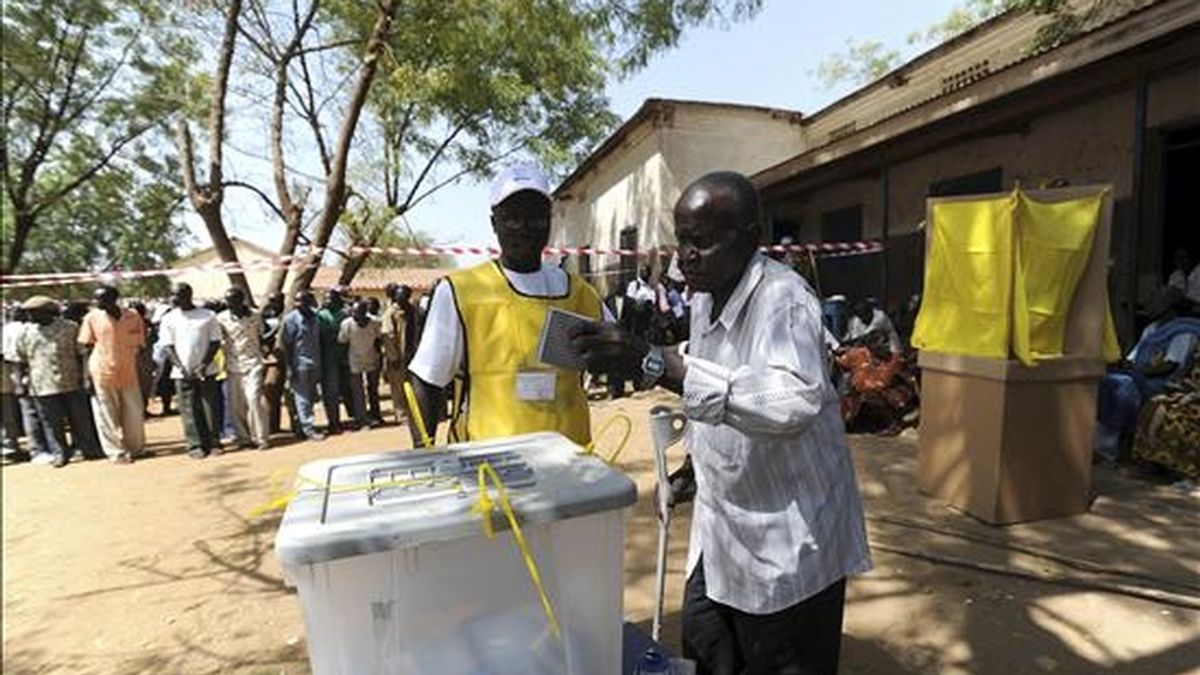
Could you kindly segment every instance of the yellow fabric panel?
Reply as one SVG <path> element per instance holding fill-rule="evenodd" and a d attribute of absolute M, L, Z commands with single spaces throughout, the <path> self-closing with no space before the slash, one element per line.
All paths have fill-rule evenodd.
<path fill-rule="evenodd" d="M 553 307 L 598 319 L 602 318 L 601 302 L 594 289 L 578 276 L 569 273 L 569 290 L 566 296 L 554 298 L 524 296 L 513 289 L 496 262 L 488 262 L 448 276 L 462 320 L 466 340 L 467 388 L 465 407 L 465 440 L 478 440 L 539 431 L 558 431 L 582 446 L 590 442 L 590 418 L 580 373 L 547 366 L 538 362 L 536 352 L 547 311 Z M 522 401 L 516 397 L 516 377 L 521 370 L 555 371 L 556 375 L 555 401 Z"/>
<path fill-rule="evenodd" d="M 1081 199 L 1049 203 L 1035 201 L 1023 193 L 1018 193 L 1016 220 L 1017 241 L 1013 309 L 1013 352 L 1025 365 L 1034 365 L 1037 360 L 1062 357 L 1066 323 L 1078 284 L 1088 263 L 1105 193 L 1100 192 Z"/>
<path fill-rule="evenodd" d="M 1014 266 L 1014 218 L 1015 194 L 983 200 L 941 202 L 933 205 L 927 236 L 931 237 L 926 265 L 924 296 L 912 339 L 913 345 L 919 349 L 1006 359 L 1009 353 L 1011 292 Z"/>
<path fill-rule="evenodd" d="M 1105 310 L 1105 319 L 1102 352 L 1102 357 L 1106 363 L 1115 363 L 1121 360 L 1123 356 L 1123 352 L 1120 345 L 1115 328 L 1115 324 L 1112 317 L 1110 299 L 1106 293 L 1105 301 L 1106 305 Z"/>

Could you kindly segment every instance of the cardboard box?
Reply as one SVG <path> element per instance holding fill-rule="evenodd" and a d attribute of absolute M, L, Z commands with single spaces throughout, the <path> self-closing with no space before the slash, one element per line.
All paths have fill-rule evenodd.
<path fill-rule="evenodd" d="M 1099 379 L 1105 374 L 1102 353 L 1104 316 L 1107 311 L 1107 273 L 1112 209 L 1111 190 L 1102 207 L 1091 256 L 1073 298 L 1064 338 L 1064 357 L 1027 367 L 1016 361 L 924 352 L 918 357 L 922 372 L 920 440 L 918 479 L 920 490 L 993 525 L 1073 515 L 1087 510 L 1091 500 L 1091 461 Z M 1106 186 L 1090 186 L 1026 192 L 1038 201 L 1070 200 L 1093 194 Z M 929 199 L 930 205 L 939 201 L 987 198 L 994 195 Z"/>
<path fill-rule="evenodd" d="M 1091 459 L 1098 382 L 1105 368 L 1098 359 L 1067 357 L 1029 369 L 1018 362 L 922 352 L 922 396 L 918 477 L 920 490 L 991 524 L 1005 524 L 1072 515 L 1086 511 L 1091 501 Z"/>

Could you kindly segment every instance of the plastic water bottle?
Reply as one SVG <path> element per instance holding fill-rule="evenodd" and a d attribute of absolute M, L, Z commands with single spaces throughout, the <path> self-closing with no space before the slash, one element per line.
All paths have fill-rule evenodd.
<path fill-rule="evenodd" d="M 639 662 L 635 672 L 636 675 L 670 675 L 671 669 L 670 660 L 656 648 L 650 647 L 643 655 Z"/>

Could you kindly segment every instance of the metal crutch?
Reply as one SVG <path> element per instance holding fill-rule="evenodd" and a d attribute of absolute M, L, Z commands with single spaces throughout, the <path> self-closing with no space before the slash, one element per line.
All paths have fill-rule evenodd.
<path fill-rule="evenodd" d="M 660 638 L 664 609 L 664 601 L 666 566 L 671 509 L 668 503 L 670 487 L 666 459 L 666 450 L 681 439 L 686 425 L 686 419 L 680 411 L 667 406 L 659 405 L 650 410 L 650 429 L 652 437 L 657 478 L 656 505 L 658 520 L 658 539 L 656 569 L 656 593 L 651 636 L 657 642 Z"/>

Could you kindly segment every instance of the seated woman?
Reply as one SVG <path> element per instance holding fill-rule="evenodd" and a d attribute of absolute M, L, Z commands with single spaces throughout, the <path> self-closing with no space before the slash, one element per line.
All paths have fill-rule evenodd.
<path fill-rule="evenodd" d="M 1139 412 L 1144 402 L 1165 391 L 1169 383 L 1190 372 L 1194 347 L 1200 337 L 1200 320 L 1178 317 L 1183 305 L 1183 295 L 1173 288 L 1166 291 L 1160 301 L 1156 319 L 1146 328 L 1137 344 L 1124 361 L 1106 374 L 1100 385 L 1097 433 L 1095 448 L 1098 456 L 1111 462 L 1117 460 L 1122 436 L 1128 438 L 1135 430 Z"/>
<path fill-rule="evenodd" d="M 1189 371 L 1168 385 L 1166 392 L 1152 397 L 1145 405 L 1139 417 L 1133 451 L 1135 458 L 1159 465 L 1192 479 L 1200 479 L 1200 341 L 1192 354 Z"/>
<path fill-rule="evenodd" d="M 845 345 L 835 354 L 836 365 L 847 375 L 841 403 L 842 416 L 848 431 L 895 435 L 906 427 L 915 425 L 919 406 L 919 388 L 914 374 L 915 368 L 911 358 L 902 353 L 893 353 L 888 333 L 881 331 L 875 331 Z"/>

